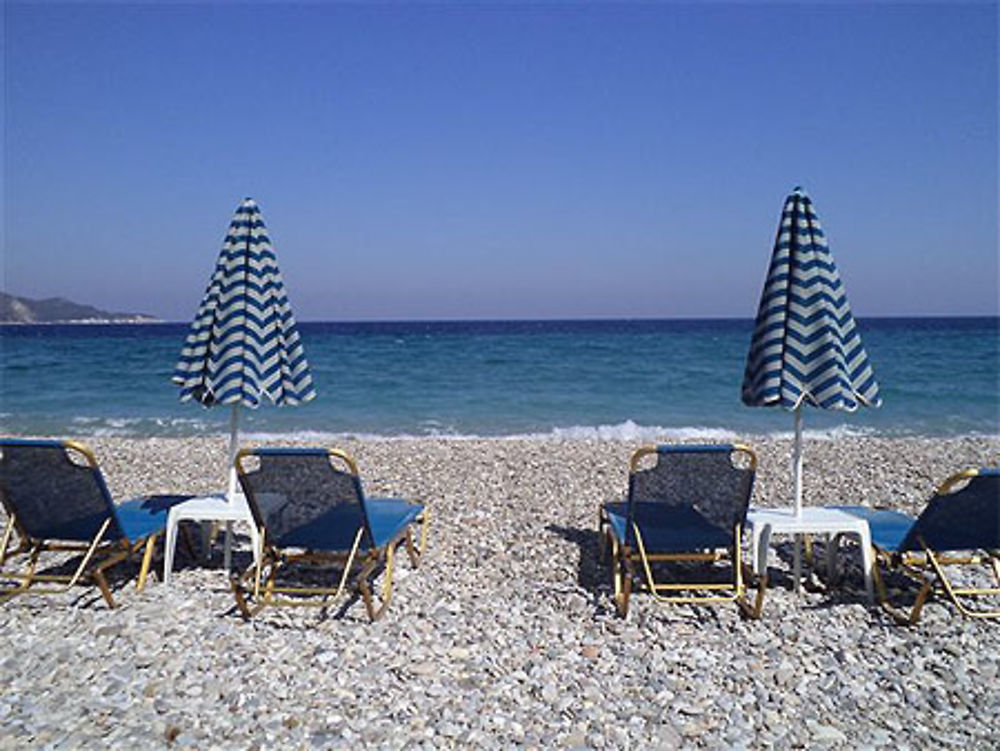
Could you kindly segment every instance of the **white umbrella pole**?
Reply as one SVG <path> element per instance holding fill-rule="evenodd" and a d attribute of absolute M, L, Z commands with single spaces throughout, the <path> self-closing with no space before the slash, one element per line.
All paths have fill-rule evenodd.
<path fill-rule="evenodd" d="M 227 494 L 226 498 L 229 503 L 234 503 L 237 487 L 237 479 L 235 465 L 235 458 L 239 448 L 238 432 L 239 430 L 239 402 L 232 406 L 230 422 L 230 437 L 227 458 L 228 477 Z"/>
<path fill-rule="evenodd" d="M 794 508 L 796 517 L 801 517 L 802 513 L 802 421 L 802 407 L 800 403 L 794 410 L 794 417 L 795 435 L 792 459 L 793 467 L 794 495 Z"/>
<path fill-rule="evenodd" d="M 801 403 L 794 409 L 794 416 L 795 434 L 792 459 L 793 466 L 794 500 L 794 510 L 796 518 L 801 518 L 802 514 L 802 407 Z M 800 548 L 801 536 L 795 534 L 793 568 L 794 588 L 797 595 L 801 590 L 801 552 Z"/>
<path fill-rule="evenodd" d="M 235 465 L 235 458 L 239 448 L 238 432 L 239 428 L 239 415 L 240 405 L 237 403 L 232 406 L 230 421 L 230 435 L 229 446 L 227 454 L 228 477 L 226 500 L 229 504 L 234 504 L 236 500 L 237 484 L 237 477 Z M 232 521 L 226 520 L 226 535 L 224 545 L 224 566 L 227 571 L 231 568 Z"/>

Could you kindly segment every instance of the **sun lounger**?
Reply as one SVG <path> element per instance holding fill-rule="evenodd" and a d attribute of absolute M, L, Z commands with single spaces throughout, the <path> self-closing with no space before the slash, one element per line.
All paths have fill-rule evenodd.
<path fill-rule="evenodd" d="M 662 602 L 691 603 L 737 602 L 747 615 L 759 617 L 767 580 L 759 577 L 757 597 L 753 607 L 747 602 L 747 581 L 754 578 L 742 561 L 741 539 L 755 475 L 756 457 L 749 447 L 738 445 L 668 445 L 638 449 L 631 459 L 627 500 L 603 504 L 599 522 L 603 539 L 610 544 L 615 600 L 620 615 L 627 615 L 633 579 L 641 580 L 655 599 Z M 666 581 L 657 578 L 656 570 L 666 563 L 692 562 L 713 563 L 730 556 L 732 567 L 731 581 Z M 656 459 L 652 466 L 646 466 L 650 458 Z"/>
<path fill-rule="evenodd" d="M 874 569 L 877 590 L 882 605 L 898 621 L 913 624 L 919 620 L 923 606 L 934 590 L 943 592 L 965 616 L 977 618 L 1000 618 L 1000 599 L 995 609 L 987 609 L 983 604 L 987 597 L 1000 598 L 1000 469 L 990 468 L 962 472 L 951 477 L 938 489 L 917 519 L 901 512 L 857 506 L 836 507 L 868 521 L 876 561 Z M 908 614 L 891 605 L 879 565 L 904 572 L 922 585 Z M 971 585 L 957 580 L 955 575 L 964 572 L 967 576 L 982 566 L 997 585 L 987 587 Z"/>
<path fill-rule="evenodd" d="M 0 603 L 28 590 L 40 594 L 64 592 L 81 580 L 92 579 L 110 607 L 116 606 L 104 572 L 145 548 L 138 579 L 138 590 L 143 589 L 157 537 L 163 532 L 169 507 L 184 499 L 175 495 L 136 499 L 117 505 L 113 502 L 93 452 L 82 444 L 62 441 L 2 439 L 0 443 L 0 495 L 8 518 L 0 545 L 0 578 L 13 584 L 0 590 Z M 44 552 L 76 552 L 84 554 L 73 572 L 65 574 L 39 572 L 39 560 Z M 10 572 L 4 570 L 5 564 L 23 555 L 27 557 L 22 570 Z M 13 547 L 15 532 L 19 543 Z"/>
<path fill-rule="evenodd" d="M 425 546 L 429 511 L 424 505 L 393 498 L 369 498 L 364 495 L 356 463 L 342 451 L 322 448 L 296 449 L 266 448 L 240 451 L 236 460 L 240 480 L 257 529 L 261 548 L 259 561 L 231 581 L 239 610 L 249 619 L 267 605 L 327 605 L 342 594 L 352 579 L 364 602 L 371 621 L 380 617 L 390 602 L 396 548 L 404 543 L 415 567 Z M 326 578 L 319 587 L 288 579 L 298 569 L 300 580 L 307 573 L 302 569 L 309 567 L 339 571 L 335 578 Z M 381 573 L 384 578 L 378 602 L 371 592 L 374 579 Z M 420 543 L 414 543 L 412 526 L 420 523 Z"/>

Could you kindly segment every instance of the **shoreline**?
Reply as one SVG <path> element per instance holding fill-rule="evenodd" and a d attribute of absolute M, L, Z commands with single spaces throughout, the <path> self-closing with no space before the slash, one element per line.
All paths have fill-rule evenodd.
<path fill-rule="evenodd" d="M 769 558 L 770 586 L 760 621 L 745 621 L 732 604 L 709 607 L 659 605 L 641 591 L 633 595 L 628 620 L 614 615 L 608 566 L 599 559 L 596 523 L 599 503 L 624 495 L 629 454 L 642 442 L 623 440 L 439 440 L 345 440 L 337 444 L 357 459 L 367 494 L 423 499 L 433 511 L 427 553 L 418 570 L 400 562 L 391 605 L 381 621 L 370 625 L 360 602 L 350 600 L 323 616 L 315 608 L 267 609 L 250 623 L 238 617 L 218 553 L 205 565 L 181 552 L 170 587 L 155 579 L 137 594 L 133 575 L 114 592 L 120 608 L 109 610 L 91 588 L 52 597 L 22 596 L 0 606 L 0 748 L 55 744 L 76 747 L 344 748 L 361 745 L 392 748 L 802 748 L 985 747 L 998 742 L 1000 631 L 998 624 L 964 619 L 946 601 L 932 599 L 917 627 L 900 627 L 866 602 L 857 549 L 845 544 L 838 557 L 841 585 L 824 591 L 791 592 L 789 543 L 773 546 Z M 805 440 L 806 504 L 878 503 L 916 513 L 945 478 L 965 467 L 997 463 L 1000 439 L 968 437 L 949 439 L 879 439 Z M 195 439 L 82 439 L 95 450 L 116 501 L 142 493 L 215 491 L 224 486 L 226 438 L 220 436 Z M 744 435 L 760 458 L 753 503 L 773 507 L 790 493 L 790 441 Z M 245 535 L 239 535 L 238 565 L 249 561 Z"/>

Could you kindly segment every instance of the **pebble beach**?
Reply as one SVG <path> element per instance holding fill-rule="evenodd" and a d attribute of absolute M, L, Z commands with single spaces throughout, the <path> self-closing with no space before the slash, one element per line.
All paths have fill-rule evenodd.
<path fill-rule="evenodd" d="M 324 613 L 312 608 L 267 609 L 249 623 L 237 614 L 218 550 L 205 562 L 178 549 L 177 569 L 169 587 L 153 577 L 141 594 L 134 588 L 135 565 L 120 568 L 114 611 L 88 586 L 55 597 L 21 596 L 0 607 L 0 748 L 104 748 L 289 749 L 338 748 L 834 748 L 1000 748 L 1000 623 L 964 619 L 948 602 L 933 598 L 916 627 L 899 626 L 866 598 L 857 548 L 849 543 L 840 550 L 838 586 L 791 589 L 791 540 L 778 537 L 769 557 L 769 587 L 761 620 L 743 620 L 735 606 L 659 605 L 640 591 L 633 595 L 627 620 L 614 613 L 609 566 L 600 559 L 596 521 L 600 502 L 623 497 L 633 442 L 606 440 L 512 439 L 371 439 L 337 443 L 357 459 L 367 493 L 420 499 L 433 509 L 428 548 L 417 570 L 401 555 L 391 605 L 381 621 L 369 623 L 360 600 L 348 599 Z M 1000 436 L 935 439 L 839 436 L 805 441 L 805 503 L 886 506 L 917 514 L 938 484 L 960 469 L 998 463 Z M 224 487 L 225 440 L 221 438 L 90 439 L 116 500 L 152 493 L 209 493 Z M 788 505 L 791 439 L 747 435 L 760 460 L 752 503 L 761 506 Z M 246 536 L 240 535 L 236 565 L 250 561 Z"/>

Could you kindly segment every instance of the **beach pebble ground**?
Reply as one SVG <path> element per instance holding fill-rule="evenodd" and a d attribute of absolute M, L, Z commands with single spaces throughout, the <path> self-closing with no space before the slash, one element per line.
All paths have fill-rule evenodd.
<path fill-rule="evenodd" d="M 744 620 L 735 606 L 660 605 L 641 592 L 633 595 L 628 619 L 614 613 L 609 566 L 600 557 L 597 523 L 599 503 L 624 496 L 629 456 L 639 444 L 622 441 L 535 439 L 347 440 L 337 444 L 357 458 L 367 493 L 420 499 L 433 509 L 428 549 L 417 570 L 401 555 L 391 605 L 382 620 L 369 624 L 361 601 L 349 597 L 324 612 L 311 608 L 267 609 L 249 623 L 238 615 L 217 548 L 207 561 L 178 549 L 177 570 L 169 587 L 154 577 L 140 594 L 134 586 L 135 565 L 123 566 L 115 584 L 119 608 L 109 609 L 91 586 L 55 596 L 22 595 L 0 606 L 0 749 L 123 748 L 262 749 L 384 748 L 837 749 L 998 748 L 1000 739 L 1000 622 L 965 619 L 945 599 L 932 599 L 916 627 L 899 626 L 866 599 L 857 547 L 846 543 L 838 553 L 838 586 L 791 590 L 791 540 L 776 537 L 769 556 L 770 587 L 761 620 Z M 916 515 L 941 481 L 960 469 L 998 464 L 1000 437 L 879 438 L 848 435 L 805 442 L 805 504 L 890 506 Z M 101 439 L 91 440 L 116 500 L 151 493 L 208 493 L 225 487 L 224 439 Z M 791 438 L 744 436 L 761 457 L 752 503 L 763 506 L 788 505 Z M 245 533 L 234 560 L 244 567 L 250 559 Z M 913 600 L 914 589 L 903 587 L 899 598 Z"/>

